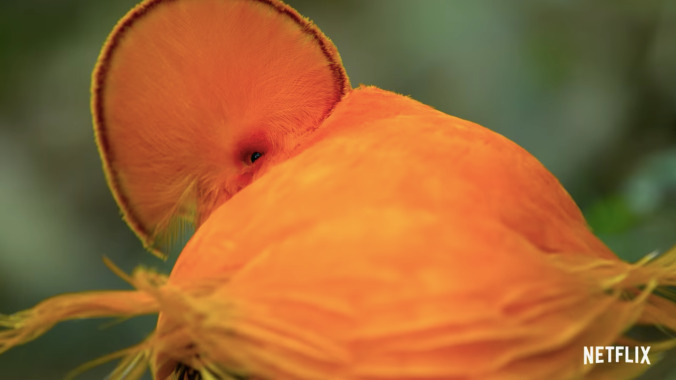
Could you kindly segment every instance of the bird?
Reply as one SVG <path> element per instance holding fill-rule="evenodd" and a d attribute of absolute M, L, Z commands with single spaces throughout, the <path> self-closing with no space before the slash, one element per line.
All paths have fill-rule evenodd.
<path fill-rule="evenodd" d="M 158 313 L 157 329 L 139 344 L 90 363 L 120 359 L 110 379 L 139 379 L 149 367 L 155 379 L 421 380 L 462 379 L 634 379 L 650 366 L 636 362 L 584 363 L 587 347 L 624 347 L 626 353 L 650 352 L 642 359 L 654 361 L 676 344 L 676 249 L 647 255 L 635 264 L 622 261 L 590 230 L 581 211 L 554 175 L 522 147 L 488 128 L 444 113 L 404 95 L 367 85 L 352 87 L 335 45 L 309 20 L 280 0 L 144 0 L 119 21 L 104 44 L 92 77 L 92 109 L 95 134 L 108 183 L 126 221 L 147 249 L 160 257 L 189 224 L 196 228 L 168 276 L 142 267 L 127 275 L 107 260 L 112 270 L 135 288 L 54 296 L 28 310 L 0 317 L 0 353 L 36 338 L 61 320 Z M 660 340 L 638 338 L 631 331 L 643 325 L 665 331 Z"/>

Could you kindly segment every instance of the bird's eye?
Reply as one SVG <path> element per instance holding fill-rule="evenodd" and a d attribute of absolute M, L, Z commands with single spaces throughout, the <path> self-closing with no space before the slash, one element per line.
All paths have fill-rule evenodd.
<path fill-rule="evenodd" d="M 261 157 L 262 157 L 262 153 L 258 152 L 253 152 L 250 157 L 250 162 L 253 163 Z"/>

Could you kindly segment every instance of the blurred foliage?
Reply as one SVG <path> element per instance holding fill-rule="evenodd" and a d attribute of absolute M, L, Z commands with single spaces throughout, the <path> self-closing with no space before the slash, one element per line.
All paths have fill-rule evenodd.
<path fill-rule="evenodd" d="M 480 123 L 516 141 L 540 159 L 564 184 L 588 217 L 591 227 L 621 256 L 632 261 L 653 250 L 665 250 L 676 242 L 676 43 L 676 1 L 645 0 L 433 1 L 418 2 L 398 0 L 358 1 L 321 1 L 300 0 L 289 2 L 303 14 L 313 19 L 338 47 L 354 86 L 364 83 L 403 93 L 448 113 Z M 172 262 L 161 262 L 145 252 L 123 222 L 106 185 L 94 142 L 89 111 L 89 81 L 100 47 L 117 20 L 135 4 L 135 0 L 3 0 L 0 4 L 0 274 L 0 312 L 7 313 L 29 307 L 46 297 L 64 292 L 127 287 L 104 266 L 100 256 L 106 255 L 128 272 L 141 262 L 169 272 Z M 85 361 L 136 342 L 152 330 L 154 319 L 144 318 L 101 330 L 99 321 L 65 323 L 39 340 L 0 356 L 0 372 L 3 379 L 56 379 Z M 646 379 L 676 378 L 673 364 L 667 360 L 646 375 Z M 82 378 L 104 378 L 105 367 Z"/>

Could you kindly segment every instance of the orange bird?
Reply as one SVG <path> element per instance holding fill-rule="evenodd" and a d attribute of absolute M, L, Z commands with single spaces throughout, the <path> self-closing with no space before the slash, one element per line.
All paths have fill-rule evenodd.
<path fill-rule="evenodd" d="M 111 379 L 139 379 L 149 366 L 155 379 L 382 380 L 519 379 L 616 379 L 636 377 L 676 342 L 672 335 L 660 341 L 642 341 L 630 333 L 633 326 L 652 325 L 667 332 L 676 330 L 676 250 L 648 256 L 636 264 L 624 263 L 593 235 L 576 205 L 554 176 L 520 146 L 479 125 L 444 114 L 407 97 L 373 87 L 351 88 L 335 46 L 312 23 L 278 0 L 146 0 L 127 14 L 108 37 L 93 75 L 92 104 L 96 134 L 108 181 L 128 223 L 147 247 L 158 254 L 186 222 L 198 226 L 168 277 L 141 268 L 129 276 L 114 268 L 136 290 L 88 292 L 53 297 L 28 310 L 0 318 L 0 352 L 33 339 L 58 322 L 67 319 L 160 313 L 156 331 L 140 344 L 93 362 L 122 358 Z M 584 363 L 595 346 L 615 346 L 636 363 L 624 360 Z"/>

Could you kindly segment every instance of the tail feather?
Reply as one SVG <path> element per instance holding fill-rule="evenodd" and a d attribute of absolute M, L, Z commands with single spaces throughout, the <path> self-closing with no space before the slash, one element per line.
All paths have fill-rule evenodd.
<path fill-rule="evenodd" d="M 630 265 L 619 262 L 615 272 L 606 268 L 605 290 L 609 292 L 621 292 L 625 300 L 630 299 L 637 309 L 639 316 L 634 322 L 627 326 L 623 335 L 618 337 L 612 344 L 623 346 L 650 346 L 650 360 L 653 365 L 662 358 L 666 352 L 676 347 L 676 293 L 674 289 L 676 285 L 676 247 L 660 255 L 651 254 L 638 262 Z M 627 363 L 614 363 L 595 366 L 586 376 L 587 379 L 601 380 L 606 379 L 632 379 L 644 372 L 650 366 Z M 660 334 L 647 334 L 636 331 L 648 327 Z"/>
<path fill-rule="evenodd" d="M 626 281 L 628 286 L 642 287 L 649 286 L 654 283 L 654 290 L 646 300 L 642 314 L 640 318 L 637 322 L 637 325 L 652 325 L 665 331 L 667 338 L 676 339 L 676 287 L 676 252 L 676 246 L 670 250 L 661 255 L 636 264 L 628 277 Z"/>
<path fill-rule="evenodd" d="M 106 259 L 107 265 L 115 272 L 138 289 L 129 291 L 99 291 L 65 294 L 46 299 L 30 309 L 10 315 L 0 315 L 0 354 L 16 346 L 27 343 L 37 338 L 59 323 L 67 320 L 108 317 L 120 317 L 125 318 L 142 315 L 157 313 L 160 307 L 157 298 L 148 289 L 155 288 L 166 282 L 166 276 L 147 270 L 139 269 L 130 277 L 123 273 Z M 117 358 L 124 358 L 110 379 L 135 379 L 140 377 L 147 367 L 148 361 L 148 346 L 145 342 L 137 346 L 108 355 L 85 364 L 71 372 L 70 377 L 74 377 L 90 368 Z"/>
<path fill-rule="evenodd" d="M 60 322 L 75 319 L 106 317 L 126 317 L 153 313 L 158 309 L 156 301 L 146 294 L 135 291 L 96 291 L 98 292 L 77 293 L 61 295 L 45 300 L 32 308 L 12 315 L 0 315 L 0 327 L 4 328 L 0 333 L 0 354 L 16 346 L 34 340 Z"/>

